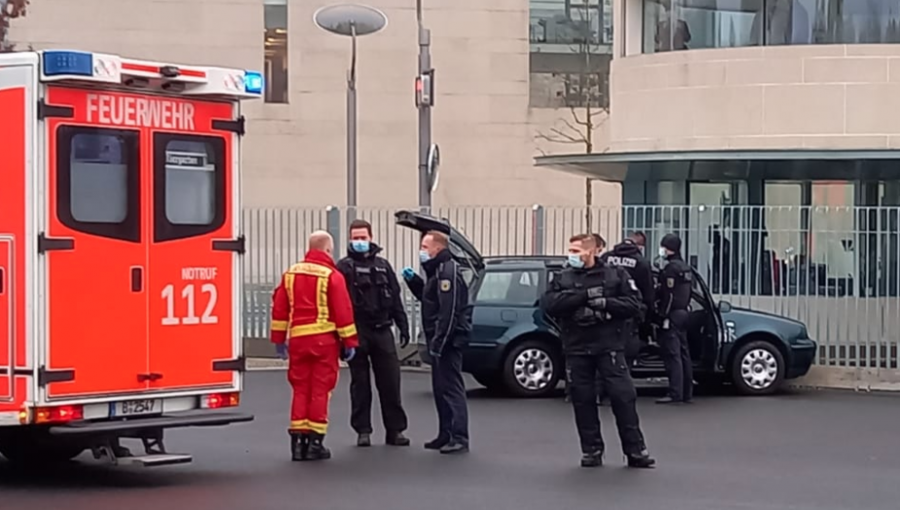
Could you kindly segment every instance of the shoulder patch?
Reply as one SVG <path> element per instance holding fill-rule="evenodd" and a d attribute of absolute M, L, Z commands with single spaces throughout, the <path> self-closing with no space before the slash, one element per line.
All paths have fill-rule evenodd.
<path fill-rule="evenodd" d="M 675 279 L 673 278 L 667 278 L 666 283 L 667 287 L 670 288 L 674 288 L 675 284 Z"/>
<path fill-rule="evenodd" d="M 445 280 L 440 280 L 440 287 L 441 291 L 446 292 L 448 292 L 451 288 L 451 281 L 448 279 L 443 279 Z"/>

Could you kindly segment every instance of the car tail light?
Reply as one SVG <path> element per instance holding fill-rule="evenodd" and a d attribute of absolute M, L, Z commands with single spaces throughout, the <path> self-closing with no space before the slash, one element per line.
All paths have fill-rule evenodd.
<path fill-rule="evenodd" d="M 38 424 L 65 423 L 84 419 L 84 410 L 82 405 L 67 405 L 66 406 L 44 407 L 34 408 L 32 411 L 32 423 Z M 20 413 L 20 422 L 22 418 L 22 413 Z"/>
<path fill-rule="evenodd" d="M 205 395 L 201 400 L 201 407 L 209 409 L 217 409 L 231 407 L 237 407 L 240 403 L 240 394 L 236 392 L 232 393 L 221 393 Z"/>

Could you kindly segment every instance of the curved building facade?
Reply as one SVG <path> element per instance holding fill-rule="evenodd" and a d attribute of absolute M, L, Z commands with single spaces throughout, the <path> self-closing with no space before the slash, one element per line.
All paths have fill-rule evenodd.
<path fill-rule="evenodd" d="M 820 363 L 899 368 L 895 318 L 900 305 L 900 95 L 900 2 L 873 0 L 614 0 L 614 35 L 610 82 L 610 152 L 598 155 L 562 155 L 537 158 L 537 165 L 622 183 L 623 230 L 644 230 L 652 239 L 672 230 L 683 236 L 687 260 L 709 280 L 713 292 L 736 302 L 805 320 L 823 341 Z"/>

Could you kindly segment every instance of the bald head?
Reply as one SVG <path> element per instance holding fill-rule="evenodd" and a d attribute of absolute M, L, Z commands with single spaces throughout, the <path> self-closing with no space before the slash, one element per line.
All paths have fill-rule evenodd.
<path fill-rule="evenodd" d="M 332 236 L 326 231 L 319 230 L 312 233 L 308 239 L 308 250 L 319 250 L 332 255 L 334 244 Z"/>

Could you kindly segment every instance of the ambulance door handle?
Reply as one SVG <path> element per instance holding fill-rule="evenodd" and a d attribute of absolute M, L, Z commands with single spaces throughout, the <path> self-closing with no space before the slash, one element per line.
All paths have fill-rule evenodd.
<path fill-rule="evenodd" d="M 4 294 L 5 292 L 5 268 L 0 267 L 0 295 Z"/>
<path fill-rule="evenodd" d="M 131 267 L 131 288 L 132 292 L 141 292 L 143 289 L 143 269 L 140 267 Z"/>

